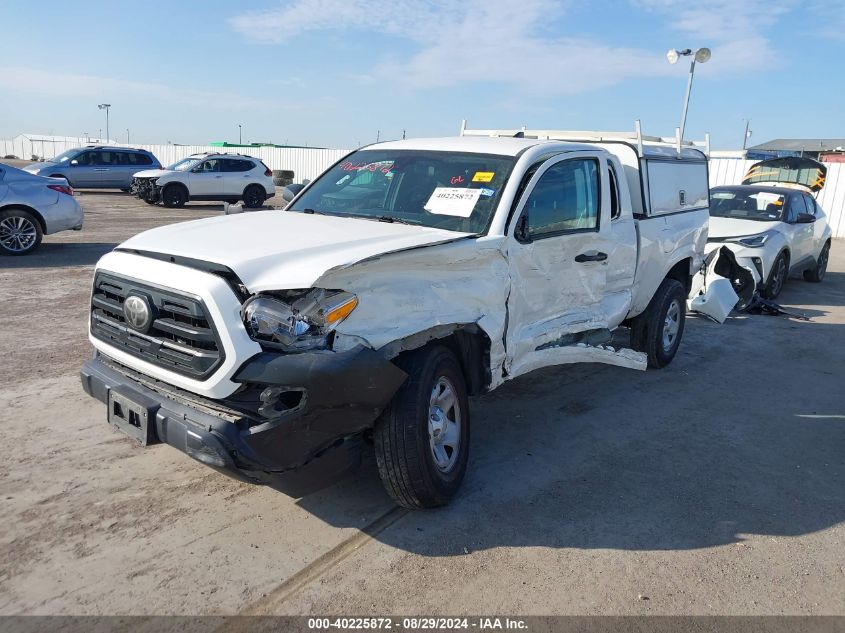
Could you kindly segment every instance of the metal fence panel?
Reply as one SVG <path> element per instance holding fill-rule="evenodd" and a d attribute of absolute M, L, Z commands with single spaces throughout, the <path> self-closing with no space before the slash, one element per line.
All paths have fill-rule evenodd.
<path fill-rule="evenodd" d="M 165 165 L 171 164 L 191 154 L 203 152 L 216 152 L 243 153 L 262 160 L 271 169 L 293 170 L 295 181 L 312 180 L 351 150 L 343 149 L 285 148 L 264 147 L 248 148 L 223 148 L 210 146 L 160 145 L 134 145 L 119 144 L 125 147 L 137 147 L 150 151 Z M 817 200 L 827 213 L 834 237 L 845 237 L 845 163 L 827 163 L 828 170 L 826 186 L 818 195 Z M 23 136 L 0 141 L 2 155 L 12 155 L 26 159 L 36 156 L 40 158 L 50 159 L 65 151 L 88 144 L 85 139 L 46 140 L 31 140 Z M 710 186 L 739 184 L 750 166 L 758 161 L 723 158 L 710 159 Z"/>

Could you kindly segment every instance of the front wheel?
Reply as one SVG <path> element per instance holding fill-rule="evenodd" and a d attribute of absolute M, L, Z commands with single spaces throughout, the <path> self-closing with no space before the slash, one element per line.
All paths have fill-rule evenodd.
<path fill-rule="evenodd" d="M 812 269 L 803 271 L 804 279 L 810 282 L 818 283 L 822 281 L 825 275 L 828 263 L 830 247 L 831 243 L 828 241 L 823 247 L 817 260 L 816 266 Z"/>
<path fill-rule="evenodd" d="M 188 194 L 184 187 L 177 185 L 170 185 L 165 188 L 163 192 L 162 197 L 165 206 L 169 208 L 182 208 L 188 199 Z"/>
<path fill-rule="evenodd" d="M 469 410 L 466 384 L 457 358 L 448 348 L 438 345 L 409 353 L 397 359 L 396 364 L 408 374 L 408 378 L 376 423 L 374 430 L 375 453 L 380 477 L 387 491 L 399 505 L 409 508 L 430 508 L 447 504 L 457 492 L 466 471 L 469 448 Z"/>
<path fill-rule="evenodd" d="M 40 223 L 34 215 L 27 211 L 20 209 L 8 209 L 0 213 L 0 253 L 7 255 L 26 255 L 35 250 L 42 241 L 42 232 Z"/>
<path fill-rule="evenodd" d="M 256 185 L 250 185 L 244 192 L 243 199 L 245 208 L 260 208 L 264 203 L 266 199 L 266 193 L 263 187 Z"/>
<path fill-rule="evenodd" d="M 654 368 L 662 368 L 671 363 L 677 353 L 684 330 L 685 323 L 686 307 L 684 286 L 678 280 L 667 278 L 661 284 L 645 311 L 634 319 L 631 328 L 631 344 L 633 349 L 647 354 L 648 366 Z"/>
<path fill-rule="evenodd" d="M 788 257 L 785 252 L 781 252 L 777 257 L 773 264 L 767 281 L 761 292 L 764 298 L 771 300 L 776 299 L 781 292 L 788 276 Z"/>

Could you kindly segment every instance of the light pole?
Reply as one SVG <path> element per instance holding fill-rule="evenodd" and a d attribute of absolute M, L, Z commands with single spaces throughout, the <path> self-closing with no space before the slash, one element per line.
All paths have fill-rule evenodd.
<path fill-rule="evenodd" d="M 240 124 L 238 124 L 239 132 L 239 145 L 243 144 L 242 143 L 242 125 Z"/>
<path fill-rule="evenodd" d="M 752 131 L 750 128 L 750 119 L 747 119 L 746 122 L 742 148 L 743 151 L 746 150 L 747 140 L 752 136 Z"/>
<path fill-rule="evenodd" d="M 703 63 L 707 62 L 711 56 L 711 51 L 707 48 L 699 48 L 694 52 L 690 49 L 686 49 L 680 50 L 670 49 L 667 53 L 666 57 L 670 64 L 675 64 L 681 56 L 692 56 L 682 113 L 680 128 L 680 140 L 683 140 L 686 119 L 694 72 L 696 62 Z"/>
<path fill-rule="evenodd" d="M 130 139 L 129 132 L 129 128 L 126 129 L 127 140 L 126 142 L 128 146 L 130 143 L 129 137 Z"/>
<path fill-rule="evenodd" d="M 109 109 L 112 105 L 104 103 L 98 105 L 98 109 L 105 110 L 106 114 L 106 131 L 107 143 L 109 139 Z"/>

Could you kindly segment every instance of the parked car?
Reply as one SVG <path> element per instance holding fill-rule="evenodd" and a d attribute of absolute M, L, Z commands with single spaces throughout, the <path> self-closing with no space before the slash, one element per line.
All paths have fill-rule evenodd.
<path fill-rule="evenodd" d="M 711 192 L 710 223 L 707 252 L 726 246 L 735 254 L 738 264 L 755 273 L 760 292 L 765 298 L 774 299 L 779 295 L 789 275 L 801 273 L 807 281 L 819 282 L 823 280 L 828 263 L 832 232 L 827 220 L 827 215 L 811 194 L 811 188 L 822 189 L 825 175 L 814 175 L 811 181 L 801 175 L 800 171 L 825 169 L 823 165 L 809 159 L 800 159 L 801 168 L 795 159 L 776 159 L 755 165 L 745 181 L 753 184 L 714 187 Z M 762 173 L 773 185 L 764 184 Z"/>
<path fill-rule="evenodd" d="M 69 150 L 47 161 L 29 165 L 23 169 L 30 173 L 44 176 L 64 178 L 73 188 L 113 188 L 129 191 L 134 174 L 140 170 L 161 168 L 161 164 L 155 156 L 146 150 L 103 146 L 88 146 Z"/>
<path fill-rule="evenodd" d="M 281 483 L 289 476 L 326 478 L 356 465 L 364 446 L 372 443 L 383 484 L 398 504 L 415 508 L 445 505 L 457 491 L 466 470 L 470 439 L 469 395 L 482 394 L 538 368 L 574 362 L 600 362 L 638 369 L 666 367 L 676 355 L 684 332 L 685 302 L 692 275 L 701 267 L 708 221 L 707 162 L 703 152 L 630 136 L 614 142 L 604 133 L 571 137 L 572 133 L 536 132 L 543 138 L 503 138 L 465 130 L 463 137 L 389 142 L 352 152 L 303 189 L 284 210 L 226 216 L 155 228 L 128 240 L 98 262 L 94 275 L 88 332 L 97 354 L 80 371 L 85 391 L 108 405 L 108 422 L 143 443 L 166 442 L 202 462 L 257 483 Z M 621 325 L 631 328 L 631 349 L 611 347 L 611 333 Z"/>
<path fill-rule="evenodd" d="M 272 171 L 259 159 L 239 154 L 200 153 L 189 156 L 164 169 L 145 170 L 135 174 L 131 191 L 151 205 L 162 201 L 166 207 L 177 208 L 192 200 L 226 201 L 233 203 L 243 199 L 245 208 L 260 208 L 267 199 L 275 195 Z"/>
<path fill-rule="evenodd" d="M 83 222 L 83 210 L 73 195 L 73 190 L 65 180 L 38 176 L 8 165 L 0 164 L 0 255 L 25 255 L 31 253 L 40 245 L 43 235 L 66 230 L 80 230 Z"/>

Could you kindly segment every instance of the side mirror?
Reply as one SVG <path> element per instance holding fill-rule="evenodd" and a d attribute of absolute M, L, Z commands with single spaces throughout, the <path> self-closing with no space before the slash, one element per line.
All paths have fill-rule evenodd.
<path fill-rule="evenodd" d="M 796 223 L 801 224 L 806 224 L 815 222 L 816 219 L 814 215 L 807 213 L 799 213 L 797 217 Z"/>
<path fill-rule="evenodd" d="M 70 161 L 70 165 L 73 166 L 77 166 L 79 165 L 79 161 L 75 159 L 74 159 Z"/>
<path fill-rule="evenodd" d="M 282 197 L 285 202 L 289 202 L 306 186 L 303 184 L 291 184 L 284 187 L 282 193 Z"/>
<path fill-rule="evenodd" d="M 519 242 L 528 243 L 532 241 L 530 235 L 528 227 L 528 213 L 526 210 L 520 217 L 516 225 L 514 235 Z"/>

